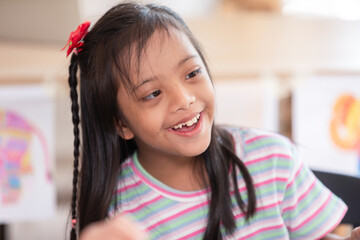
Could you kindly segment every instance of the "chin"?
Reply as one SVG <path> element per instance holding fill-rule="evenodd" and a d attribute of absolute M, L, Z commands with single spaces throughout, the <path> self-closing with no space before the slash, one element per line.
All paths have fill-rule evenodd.
<path fill-rule="evenodd" d="M 187 157 L 191 157 L 198 156 L 202 154 L 206 151 L 210 144 L 210 139 L 211 141 L 210 137 L 208 140 L 201 143 L 190 146 L 183 151 L 183 155 Z"/>

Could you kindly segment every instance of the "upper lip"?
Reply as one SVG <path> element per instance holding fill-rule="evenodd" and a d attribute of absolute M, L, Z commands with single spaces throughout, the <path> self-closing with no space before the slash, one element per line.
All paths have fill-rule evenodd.
<path fill-rule="evenodd" d="M 197 115 L 201 113 L 202 112 L 197 112 L 193 113 L 182 119 L 176 123 L 170 126 L 172 127 L 177 126 L 177 125 L 185 123 L 190 120 L 197 116 Z"/>

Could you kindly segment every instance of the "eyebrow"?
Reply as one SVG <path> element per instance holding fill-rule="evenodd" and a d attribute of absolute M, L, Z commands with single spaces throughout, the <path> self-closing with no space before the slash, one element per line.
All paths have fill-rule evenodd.
<path fill-rule="evenodd" d="M 177 68 L 181 67 L 181 65 L 182 65 L 188 61 L 189 60 L 193 58 L 200 57 L 197 55 L 190 55 L 188 56 L 183 59 L 178 63 Z"/>
<path fill-rule="evenodd" d="M 188 56 L 183 59 L 177 64 L 176 68 L 178 68 L 182 66 L 184 64 L 189 60 L 193 58 L 200 57 L 197 55 L 190 55 Z M 153 77 L 149 77 L 151 78 L 146 79 L 139 84 L 140 85 L 135 86 L 134 92 L 135 91 L 141 87 L 143 85 L 149 82 L 151 82 L 158 78 L 155 76 Z"/>
<path fill-rule="evenodd" d="M 151 77 L 141 82 L 139 85 L 135 86 L 134 91 L 134 92 L 140 88 L 140 87 L 149 82 L 155 81 L 154 80 L 158 77 L 154 76 L 156 77 Z"/>

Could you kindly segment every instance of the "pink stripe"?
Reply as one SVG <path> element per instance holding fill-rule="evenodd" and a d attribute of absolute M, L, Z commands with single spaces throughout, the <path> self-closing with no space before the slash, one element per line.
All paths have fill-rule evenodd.
<path fill-rule="evenodd" d="M 270 137 L 272 135 L 260 135 L 262 136 L 257 136 L 253 138 L 251 138 L 245 141 L 246 144 L 248 144 L 259 139 Z"/>
<path fill-rule="evenodd" d="M 127 212 L 133 213 L 134 212 L 138 211 L 151 204 L 157 201 L 162 199 L 163 198 L 161 195 L 147 202 L 141 204 L 137 207 L 136 208 L 127 210 Z"/>
<path fill-rule="evenodd" d="M 122 164 L 122 168 L 129 167 L 130 165 L 130 163 L 131 162 L 127 161 Z"/>
<path fill-rule="evenodd" d="M 253 185 L 257 187 L 261 186 L 274 182 L 287 182 L 287 178 L 275 177 L 277 178 L 273 178 L 262 182 L 260 182 Z"/>
<path fill-rule="evenodd" d="M 269 230 L 273 230 L 281 228 L 282 228 L 285 226 L 282 224 L 279 225 L 266 227 L 264 228 L 262 228 L 246 236 L 242 237 L 242 239 L 246 239 L 251 237 L 261 232 L 264 232 Z"/>
<path fill-rule="evenodd" d="M 301 195 L 297 200 L 296 203 L 291 206 L 288 207 L 283 209 L 283 213 L 287 212 L 287 211 L 295 209 L 298 204 L 304 197 L 308 195 L 308 194 L 314 187 L 316 183 L 316 181 L 314 180 L 307 190 L 306 191 L 306 192 Z"/>
<path fill-rule="evenodd" d="M 256 208 L 256 212 L 268 209 L 273 208 L 279 205 L 280 203 L 281 202 L 277 202 L 266 206 L 258 207 Z M 241 217 L 244 217 L 245 215 L 246 214 L 242 212 L 238 214 L 235 217 L 235 219 L 237 219 Z"/>
<path fill-rule="evenodd" d="M 139 181 L 135 183 L 134 184 L 126 185 L 122 188 L 118 189 L 117 193 L 120 193 L 132 188 L 139 186 L 139 185 L 143 182 Z"/>
<path fill-rule="evenodd" d="M 333 229 L 339 225 L 347 210 L 347 206 L 346 208 L 344 208 L 341 214 L 340 215 L 340 216 L 335 223 L 336 224 L 332 224 L 334 225 L 330 227 L 332 228 L 330 228 L 323 234 L 318 238 L 321 239 L 325 237 L 325 236 L 331 232 L 332 232 Z"/>
<path fill-rule="evenodd" d="M 183 237 L 177 239 L 179 240 L 183 240 L 188 239 L 194 236 L 205 232 L 206 228 L 207 227 L 200 229 L 189 234 Z"/>
<path fill-rule="evenodd" d="M 278 157 L 290 159 L 292 158 L 288 155 L 282 154 L 271 154 L 269 155 L 264 157 L 253 159 L 255 160 L 246 161 L 245 164 L 246 165 L 254 164 L 255 163 L 270 159 L 271 158 Z"/>
<path fill-rule="evenodd" d="M 295 231 L 297 230 L 315 218 L 324 208 L 328 203 L 330 201 L 331 197 L 331 193 L 329 193 L 327 198 L 325 202 L 323 204 L 315 213 L 311 214 L 311 216 L 302 223 L 296 227 L 292 228 L 290 228 L 291 231 Z"/>
<path fill-rule="evenodd" d="M 170 192 L 166 190 L 159 187 L 150 181 L 138 171 L 136 167 L 132 161 L 130 164 L 130 165 L 135 173 L 147 184 L 151 186 L 153 188 L 168 195 L 177 196 L 175 197 L 189 198 L 199 196 L 206 194 L 211 190 L 208 189 L 198 191 L 194 193 L 185 194 L 187 193 L 181 194 Z"/>
<path fill-rule="evenodd" d="M 248 235 L 240 237 L 242 238 L 240 239 L 246 239 L 251 237 L 261 232 L 278 229 L 284 227 L 284 225 L 282 224 L 279 225 L 262 228 Z M 197 235 L 200 234 L 204 233 L 206 229 L 206 227 L 202 229 L 200 229 L 198 230 L 181 238 L 179 238 L 179 240 L 183 240 L 188 239 Z"/>
<path fill-rule="evenodd" d="M 195 210 L 206 205 L 208 205 L 208 201 L 206 201 L 202 203 L 194 206 L 190 208 L 188 208 L 178 213 L 167 218 L 163 219 L 160 221 L 152 225 L 147 228 L 149 231 L 158 226 L 164 223 L 172 220 L 178 217 L 187 213 Z"/>
<path fill-rule="evenodd" d="M 182 228 L 178 228 L 167 235 L 164 236 L 164 239 L 175 239 L 184 238 L 184 235 L 187 234 L 191 234 L 195 231 L 197 231 L 201 229 L 203 229 L 205 230 L 204 226 L 206 226 L 208 221 L 208 219 L 207 218 L 203 218 L 203 219 L 196 221 L 186 226 L 186 229 Z"/>
<path fill-rule="evenodd" d="M 301 166 L 300 164 L 299 168 L 295 174 L 295 175 L 291 182 L 289 182 L 289 183 L 286 187 L 286 189 L 289 189 L 295 182 L 294 178 L 295 179 L 296 179 L 300 173 L 303 167 L 303 162 L 301 162 Z"/>
<path fill-rule="evenodd" d="M 273 178 L 268 180 L 262 181 L 264 182 L 259 182 L 254 184 L 254 187 L 258 187 L 268 184 L 279 181 L 280 182 L 286 182 L 287 180 L 288 179 L 284 178 L 276 177 L 278 178 Z M 247 189 L 245 185 L 244 187 L 240 187 L 239 189 L 240 193 L 242 191 L 246 191 Z M 234 190 L 232 190 L 231 193 L 234 193 Z"/>
<path fill-rule="evenodd" d="M 247 157 L 249 158 L 253 155 L 257 155 L 261 153 L 270 153 L 268 152 L 272 153 L 276 152 L 283 151 L 284 147 L 280 145 L 274 145 L 270 146 L 267 146 L 263 148 L 258 149 L 255 151 L 247 152 Z"/>

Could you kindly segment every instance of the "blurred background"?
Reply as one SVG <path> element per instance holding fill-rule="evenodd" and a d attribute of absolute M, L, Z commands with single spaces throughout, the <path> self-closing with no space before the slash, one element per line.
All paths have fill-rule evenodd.
<path fill-rule="evenodd" d="M 298 145 L 300 153 L 311 167 L 356 176 L 360 174 L 360 0 L 173 0 L 169 1 L 142 1 L 164 4 L 178 12 L 185 20 L 202 45 L 210 65 L 216 90 L 218 123 L 266 129 L 286 135 Z M 107 10 L 119 1 L 111 0 L 0 0 L 0 202 L 1 239 L 11 240 L 30 239 L 66 239 L 72 177 L 72 145 L 73 141 L 70 102 L 68 95 L 67 76 L 69 61 L 61 51 L 72 31 L 85 20 L 94 22 Z"/>

